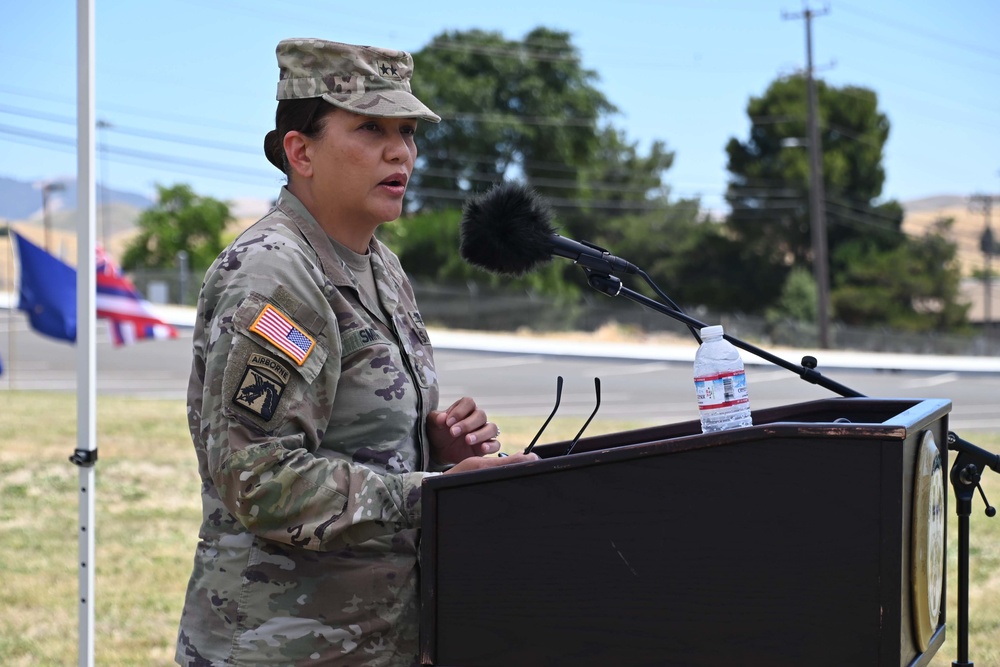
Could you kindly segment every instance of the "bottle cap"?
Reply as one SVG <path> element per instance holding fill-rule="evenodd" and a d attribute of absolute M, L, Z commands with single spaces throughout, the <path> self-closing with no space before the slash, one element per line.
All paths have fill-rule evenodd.
<path fill-rule="evenodd" d="M 700 331 L 701 338 L 704 339 L 708 337 L 722 336 L 724 334 L 723 325 L 715 325 L 711 326 L 703 327 Z"/>

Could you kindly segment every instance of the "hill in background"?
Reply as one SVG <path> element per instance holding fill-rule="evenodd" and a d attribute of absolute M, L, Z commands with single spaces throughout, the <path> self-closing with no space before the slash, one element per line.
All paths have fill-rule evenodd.
<path fill-rule="evenodd" d="M 941 219 L 953 218 L 954 222 L 946 236 L 956 244 L 963 275 L 970 276 L 984 268 L 985 262 L 979 243 L 986 223 L 983 213 L 970 210 L 967 196 L 939 195 L 902 202 L 905 213 L 902 231 L 913 236 L 925 235 Z M 129 239 L 134 235 L 136 221 L 141 211 L 154 203 L 147 197 L 110 188 L 103 193 L 105 204 L 97 207 L 97 240 L 111 252 L 113 257 L 120 257 Z M 39 243 L 44 237 L 40 183 L 33 183 L 0 177 L 0 225 L 6 220 L 31 237 L 37 229 Z M 73 179 L 64 179 L 65 191 L 52 193 L 49 204 L 49 220 L 53 238 L 52 251 L 72 262 L 75 258 L 75 225 L 76 187 Z M 263 199 L 238 199 L 230 202 L 232 213 L 237 220 L 229 227 L 232 235 L 244 229 L 266 212 L 271 202 Z M 1000 219 L 992 223 L 994 233 L 1000 236 Z M 7 262 L 0 262 L 0 277 L 6 278 L 4 266 Z"/>
<path fill-rule="evenodd" d="M 967 197 L 951 196 L 936 196 L 903 203 L 905 213 L 902 231 L 912 236 L 921 236 L 930 231 L 939 220 L 951 218 L 954 222 L 946 237 L 956 243 L 958 260 L 962 268 L 963 275 L 972 276 L 975 272 L 983 270 L 985 265 L 985 257 L 980 249 L 980 239 L 986 224 L 985 215 L 980 211 L 970 210 Z M 1000 232 L 1000 219 L 995 218 L 990 222 L 995 238 Z M 999 262 L 995 259 L 993 269 L 997 270 Z"/>
<path fill-rule="evenodd" d="M 5 233 L 8 222 L 18 233 L 37 245 L 45 247 L 45 222 L 42 207 L 41 184 L 0 177 L 0 245 L 0 292 L 15 290 L 15 269 L 10 239 Z M 110 188 L 102 193 L 99 186 L 98 203 L 96 214 L 96 242 L 108 250 L 113 259 L 120 260 L 128 243 L 136 233 L 136 224 L 140 214 L 155 202 L 145 196 Z M 77 191 L 73 178 L 52 180 L 65 184 L 65 190 L 50 193 L 48 205 L 48 224 L 50 232 L 50 252 L 72 265 L 76 265 L 77 231 L 76 207 Z M 261 217 L 270 207 L 269 200 L 239 199 L 230 202 L 231 212 L 237 218 L 228 228 L 233 236 Z M 101 203 L 102 196 L 106 203 Z"/>
<path fill-rule="evenodd" d="M 26 220 L 36 217 L 41 217 L 43 205 L 41 182 L 20 181 L 5 177 L 0 177 L 0 218 L 13 221 Z M 75 209 L 77 205 L 77 191 L 75 178 L 57 178 L 50 181 L 61 185 L 65 189 L 51 192 L 49 198 L 49 212 Z M 124 204 L 140 210 L 144 209 L 152 205 L 153 201 L 142 195 L 110 188 L 104 189 L 98 187 L 98 202 L 104 201 L 110 204 Z"/>

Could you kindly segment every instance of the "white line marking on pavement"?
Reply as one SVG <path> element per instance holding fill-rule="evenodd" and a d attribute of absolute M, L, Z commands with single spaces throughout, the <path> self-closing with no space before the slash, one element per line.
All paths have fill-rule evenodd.
<path fill-rule="evenodd" d="M 487 358 L 470 359 L 462 361 L 457 361 L 443 362 L 438 364 L 438 370 L 446 372 L 483 369 L 513 366 L 529 365 L 542 363 L 543 359 L 541 356 L 532 355 L 530 356 L 506 356 Z"/>
<path fill-rule="evenodd" d="M 948 372 L 925 378 L 909 380 L 900 385 L 907 388 L 931 387 L 950 383 L 958 380 L 958 374 L 953 372 Z"/>

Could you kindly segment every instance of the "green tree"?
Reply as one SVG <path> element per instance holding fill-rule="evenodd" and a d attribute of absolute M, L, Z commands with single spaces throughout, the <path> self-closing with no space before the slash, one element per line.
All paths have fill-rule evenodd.
<path fill-rule="evenodd" d="M 793 266 L 812 266 L 812 250 L 808 195 L 810 181 L 809 152 L 803 138 L 807 136 L 806 83 L 801 75 L 774 81 L 762 97 L 752 97 L 746 109 L 752 125 L 748 140 L 730 139 L 726 148 L 731 179 L 726 194 L 732 210 L 728 223 L 744 244 L 751 244 L 765 261 Z M 895 202 L 877 203 L 885 178 L 882 162 L 884 145 L 889 135 L 889 120 L 879 111 L 875 92 L 855 86 L 836 88 L 817 81 L 818 109 L 822 149 L 826 215 L 831 276 L 844 268 L 832 260 L 839 245 L 859 239 L 888 251 L 901 243 L 902 208 Z"/>
<path fill-rule="evenodd" d="M 499 279 L 472 268 L 455 268 L 453 260 L 458 243 L 458 209 L 466 197 L 504 179 L 525 181 L 552 206 L 558 231 L 568 236 L 607 245 L 616 255 L 641 250 L 636 263 L 663 259 L 650 250 L 650 238 L 666 242 L 677 234 L 676 219 L 697 217 L 697 203 L 671 204 L 663 176 L 675 159 L 663 141 L 654 142 L 645 153 L 609 120 L 616 109 L 596 87 L 597 74 L 584 68 L 568 33 L 538 27 L 519 40 L 508 40 L 498 33 L 478 30 L 442 33 L 414 56 L 422 75 L 414 85 L 416 94 L 443 117 L 442 124 L 423 124 L 417 137 L 419 159 L 411 183 L 415 200 L 409 209 L 412 216 L 380 231 L 380 235 L 403 259 L 408 271 L 416 276 L 447 280 L 469 280 L 571 298 L 587 287 L 585 274 L 571 263 L 557 260 L 519 280 Z"/>
<path fill-rule="evenodd" d="M 576 200 L 554 199 L 558 208 L 571 212 L 567 217 L 567 231 L 576 234 L 599 233 L 608 219 L 665 210 L 669 205 L 669 189 L 664 182 L 664 175 L 671 167 L 675 157 L 663 141 L 654 141 L 646 155 L 640 154 L 637 142 L 630 141 L 622 130 L 608 126 L 599 131 L 596 144 L 587 163 L 579 172 L 579 186 Z"/>
<path fill-rule="evenodd" d="M 557 199 L 574 199 L 578 196 L 580 170 L 591 162 L 598 143 L 600 119 L 616 109 L 595 86 L 596 73 L 583 68 L 569 33 L 537 27 L 520 40 L 507 40 L 499 33 L 479 30 L 444 32 L 413 56 L 421 73 L 414 92 L 445 119 L 438 125 L 424 124 L 417 138 L 420 168 L 415 171 L 413 182 L 418 207 L 439 208 L 453 206 L 466 196 L 512 174 L 523 177 L 542 193 Z"/>
<path fill-rule="evenodd" d="M 904 212 L 897 201 L 878 202 L 884 182 L 883 150 L 890 128 L 873 91 L 852 85 L 838 88 L 817 81 L 818 109 L 822 148 L 828 254 L 833 318 L 858 325 L 884 324 L 901 328 L 942 330 L 962 324 L 965 310 L 956 305 L 958 285 L 953 249 L 938 232 L 913 240 L 900 231 Z M 731 178 L 726 194 L 732 210 L 727 222 L 734 239 L 744 248 L 751 249 L 756 263 L 742 266 L 748 275 L 765 265 L 777 277 L 782 266 L 788 278 L 770 282 L 768 294 L 746 295 L 761 307 L 788 311 L 791 299 L 802 301 L 804 281 L 791 275 L 812 270 L 813 260 L 809 205 L 809 152 L 802 139 L 807 135 L 806 88 L 804 77 L 797 76 L 775 80 L 763 95 L 750 100 L 746 109 L 752 123 L 748 140 L 731 139 L 726 147 Z"/>
<path fill-rule="evenodd" d="M 557 215 L 556 222 L 561 234 L 597 244 L 643 268 L 657 284 L 675 285 L 672 262 L 678 259 L 680 239 L 695 233 L 694 225 L 699 218 L 699 202 L 695 199 L 670 201 L 670 188 L 664 182 L 665 172 L 673 165 L 674 155 L 662 141 L 654 141 L 646 154 L 640 153 L 637 142 L 629 141 L 622 130 L 609 126 L 600 131 L 597 146 L 588 164 L 578 173 L 580 186 L 577 199 L 551 196 L 547 198 Z M 563 262 L 562 274 L 554 274 L 558 280 L 581 287 L 586 285 L 586 276 L 578 267 Z M 651 296 L 652 292 L 641 282 L 635 288 Z"/>
<path fill-rule="evenodd" d="M 785 319 L 808 323 L 816 322 L 818 314 L 816 281 L 812 273 L 805 268 L 799 267 L 790 271 L 782 288 L 781 294 L 774 308 L 768 310 L 768 320 L 773 323 Z"/>
<path fill-rule="evenodd" d="M 831 294 L 831 301 L 839 318 L 846 323 L 863 326 L 878 322 L 899 330 L 944 332 L 963 328 L 967 322 L 968 304 L 959 303 L 958 299 L 961 271 L 956 259 L 956 243 L 947 240 L 947 233 L 954 221 L 949 218 L 940 220 L 923 237 L 905 239 L 895 248 L 885 252 L 872 245 L 859 242 L 844 244 L 838 251 L 840 262 L 847 267 L 836 279 Z"/>
<path fill-rule="evenodd" d="M 694 248 L 698 257 L 704 259 L 705 239 L 718 232 L 718 226 L 702 216 L 698 200 L 686 199 L 668 203 L 665 194 L 655 209 L 643 212 L 617 215 L 609 224 L 601 225 L 592 240 L 599 245 L 607 248 L 614 254 L 626 258 L 644 270 L 657 285 L 681 306 L 703 304 L 705 293 L 699 290 L 700 281 L 687 281 L 691 266 L 691 252 Z M 629 287 L 649 296 L 654 297 L 653 290 L 638 279 L 629 279 Z"/>
<path fill-rule="evenodd" d="M 694 233 L 676 238 L 677 266 L 674 283 L 685 294 L 679 301 L 690 306 L 701 305 L 717 311 L 747 313 L 760 312 L 770 301 L 769 296 L 779 291 L 787 272 L 784 266 L 762 262 L 752 246 L 742 243 L 725 224 L 704 221 L 694 228 Z"/>
<path fill-rule="evenodd" d="M 208 197 L 196 195 L 189 185 L 177 184 L 169 187 L 157 185 L 157 204 L 143 212 L 138 219 L 139 232 L 126 248 L 122 261 L 123 269 L 130 270 L 140 268 L 157 269 L 170 268 L 176 265 L 177 254 L 181 251 L 187 252 L 191 269 L 201 270 L 206 269 L 223 249 L 223 232 L 227 224 L 234 219 L 227 203 Z"/>
<path fill-rule="evenodd" d="M 562 280 L 560 276 L 563 265 L 552 262 L 538 270 L 519 278 L 503 277 L 489 274 L 464 262 L 457 251 L 460 245 L 460 223 L 462 211 L 452 208 L 443 210 L 430 210 L 405 217 L 379 227 L 377 235 L 398 256 L 408 275 L 415 279 L 456 283 L 472 281 L 495 288 L 542 293 L 559 298 L 571 299 L 580 291 L 574 286 Z"/>

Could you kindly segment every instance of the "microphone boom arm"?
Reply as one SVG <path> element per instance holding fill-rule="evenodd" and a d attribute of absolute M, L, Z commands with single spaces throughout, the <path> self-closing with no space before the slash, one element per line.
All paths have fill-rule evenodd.
<path fill-rule="evenodd" d="M 673 309 L 628 288 L 624 287 L 620 279 L 585 268 L 590 286 L 610 296 L 623 296 L 635 302 L 657 311 L 685 324 L 690 328 L 700 329 L 707 325 L 678 310 Z M 844 397 L 865 397 L 862 393 L 828 378 L 815 370 L 815 366 L 808 366 L 795 364 L 725 333 L 723 337 L 737 347 L 771 363 L 797 374 L 801 379 L 825 388 Z"/>

